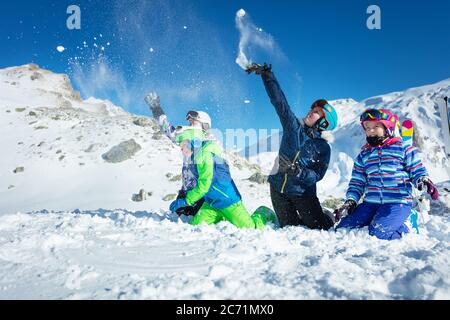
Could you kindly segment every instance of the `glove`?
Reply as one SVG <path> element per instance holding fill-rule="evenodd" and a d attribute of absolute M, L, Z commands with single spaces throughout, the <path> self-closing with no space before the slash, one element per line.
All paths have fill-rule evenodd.
<path fill-rule="evenodd" d="M 149 105 L 150 109 L 152 112 L 153 116 L 155 119 L 159 119 L 161 115 L 163 115 L 165 114 L 161 107 L 160 103 L 160 99 L 156 92 L 150 92 L 144 99 L 147 104 Z"/>
<path fill-rule="evenodd" d="M 149 92 L 145 97 L 145 99 L 144 99 L 147 104 L 152 107 L 156 107 L 160 105 L 160 99 L 156 92 Z"/>
<path fill-rule="evenodd" d="M 434 200 L 438 200 L 439 196 L 439 194 L 438 190 L 431 180 L 427 177 L 420 177 L 417 182 L 416 184 L 419 191 L 422 191 L 425 186 L 427 187 L 427 192 L 431 197 Z"/>
<path fill-rule="evenodd" d="M 183 208 L 188 206 L 188 205 L 185 199 L 177 199 L 173 201 L 170 206 L 170 211 L 174 212 L 176 213 L 178 209 Z"/>
<path fill-rule="evenodd" d="M 357 205 L 356 201 L 352 199 L 347 199 L 342 206 L 334 211 L 335 218 L 336 222 L 340 220 L 342 217 L 344 211 L 347 211 L 347 214 L 352 214 L 355 209 Z"/>
<path fill-rule="evenodd" d="M 183 215 L 189 216 L 192 215 L 192 216 L 195 215 L 194 207 L 190 206 L 186 206 L 188 207 L 180 207 L 180 208 L 176 210 L 176 214 L 180 216 Z"/>
<path fill-rule="evenodd" d="M 249 65 L 246 70 L 247 73 L 250 74 L 253 72 L 256 74 L 260 75 L 263 74 L 267 74 L 271 72 L 272 64 L 268 65 L 265 63 L 262 65 L 254 63 L 253 63 Z"/>
<path fill-rule="evenodd" d="M 279 156 L 279 171 L 283 173 L 285 173 L 291 176 L 297 176 L 301 173 L 301 169 L 298 163 L 294 163 L 290 161 L 287 157 L 281 154 Z"/>
<path fill-rule="evenodd" d="M 186 207 L 180 207 L 174 211 L 180 216 L 181 215 L 190 215 L 191 211 L 192 211 L 193 207 L 189 206 L 184 206 Z M 177 199 L 185 199 L 187 194 L 186 190 L 181 189 L 178 194 Z"/>

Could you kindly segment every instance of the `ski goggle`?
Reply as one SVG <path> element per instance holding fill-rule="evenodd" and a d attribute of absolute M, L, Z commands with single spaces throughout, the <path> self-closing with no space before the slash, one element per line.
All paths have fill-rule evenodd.
<path fill-rule="evenodd" d="M 324 117 L 320 119 L 318 125 L 317 124 L 318 129 L 325 130 L 329 127 L 330 124 L 329 123 L 325 117 Z"/>
<path fill-rule="evenodd" d="M 321 116 L 322 117 L 318 120 L 317 127 L 322 130 L 326 130 L 329 126 L 330 125 L 327 119 L 326 120 L 326 116 L 325 112 L 322 107 L 318 106 L 314 106 L 310 109 L 313 111 L 320 111 L 318 112 Z"/>
<path fill-rule="evenodd" d="M 186 120 L 193 119 L 193 120 L 197 120 L 199 117 L 199 115 L 197 111 L 189 111 L 186 115 Z"/>
<path fill-rule="evenodd" d="M 360 116 L 360 120 L 361 122 L 366 121 L 387 120 L 389 119 L 391 115 L 380 110 L 376 109 L 369 109 L 371 110 L 367 110 Z"/>

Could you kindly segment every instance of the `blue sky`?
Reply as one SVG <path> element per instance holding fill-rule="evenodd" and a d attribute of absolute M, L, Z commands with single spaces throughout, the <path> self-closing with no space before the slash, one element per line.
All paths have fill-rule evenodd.
<path fill-rule="evenodd" d="M 130 112 L 149 115 L 143 97 L 147 91 L 154 90 L 159 93 L 164 108 L 175 124 L 183 124 L 186 111 L 193 109 L 206 110 L 212 115 L 214 126 L 222 130 L 226 128 L 280 128 L 279 121 L 268 99 L 260 79 L 255 76 L 249 76 L 235 63 L 240 35 L 235 24 L 235 14 L 241 7 L 249 14 L 254 24 L 272 36 L 277 45 L 272 51 L 249 47 L 248 57 L 259 62 L 270 62 L 295 113 L 302 117 L 313 100 L 320 98 L 332 99 L 349 98 L 360 100 L 377 95 L 437 82 L 450 77 L 450 31 L 448 14 L 450 2 L 443 0 L 415 1 L 368 1 L 360 0 L 332 1 L 326 0 L 304 1 L 157 0 L 153 1 L 29 1 L 17 0 L 2 3 L 0 13 L 0 38 L 2 45 L 0 52 L 0 67 L 8 67 L 32 62 L 56 72 L 69 74 L 75 87 L 86 99 L 89 95 L 110 100 Z M 381 8 L 381 30 L 370 30 L 366 28 L 367 6 L 375 4 Z M 73 3 L 81 8 L 81 30 L 68 30 L 66 8 Z M 60 45 L 67 49 L 62 53 L 55 50 Z"/>

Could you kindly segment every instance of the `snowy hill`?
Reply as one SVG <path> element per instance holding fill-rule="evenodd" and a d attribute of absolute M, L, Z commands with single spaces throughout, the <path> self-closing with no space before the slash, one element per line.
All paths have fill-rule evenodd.
<path fill-rule="evenodd" d="M 56 74 L 50 71 L 42 69 L 33 64 L 18 67 L 8 68 L 0 70 L 0 83 L 1 87 L 0 94 L 0 98 L 4 106 L 25 106 L 29 108 L 73 108 L 98 113 L 105 115 L 125 115 L 126 113 L 119 107 L 114 106 L 111 102 L 90 98 L 85 101 L 82 101 L 78 92 L 74 91 L 67 75 L 61 74 Z"/>
<path fill-rule="evenodd" d="M 92 98 L 82 101 L 77 92 L 73 90 L 67 76 L 40 69 L 33 64 L 20 67 L 0 70 L 0 140 L 4 155 L 0 160 L 0 213 L 48 209 L 65 210 L 102 208 L 107 209 L 124 208 L 136 210 L 145 210 L 149 208 L 166 208 L 170 202 L 162 200 L 165 196 L 176 193 L 180 185 L 179 176 L 182 161 L 181 152 L 167 139 L 160 136 L 156 124 L 144 117 L 136 117 L 109 102 Z M 102 155 L 114 146 L 133 138 L 141 148 L 130 160 L 112 164 L 102 159 Z M 142 189 L 153 194 L 146 202 L 132 202 L 132 195 Z M 244 178 L 248 178 L 252 173 L 249 169 L 245 170 L 245 166 L 252 168 L 242 159 L 235 159 L 235 163 L 244 168 L 238 172 Z M 14 169 L 24 167 L 23 172 L 14 173 Z"/>
<path fill-rule="evenodd" d="M 168 206 L 180 187 L 181 151 L 158 132 L 157 126 L 151 119 L 130 114 L 109 102 L 91 98 L 84 101 L 73 89 L 67 76 L 53 73 L 31 64 L 0 70 L 0 145 L 2 149 L 0 160 L 0 299 L 317 299 L 448 299 L 450 295 L 448 200 L 424 227 L 421 234 L 409 234 L 401 241 L 385 242 L 369 236 L 366 230 L 314 231 L 299 227 L 279 228 L 271 224 L 264 230 L 240 230 L 225 221 L 213 226 L 191 227 L 187 222 L 190 218 L 169 213 Z M 236 155 L 227 154 L 233 176 L 249 212 L 261 205 L 271 206 L 268 185 L 247 180 L 260 169 Z M 351 116 L 347 114 L 349 118 L 337 132 L 329 188 L 321 190 L 323 196 L 339 197 L 338 186 L 332 177 L 345 181 L 350 161 L 360 144 L 349 145 L 343 131 L 359 134 Z M 438 117 L 432 110 L 424 111 L 419 106 L 424 101 L 429 103 L 435 94 L 448 89 L 448 81 L 434 86 L 376 98 L 386 104 L 401 100 L 415 116 L 426 111 L 431 118 L 428 123 L 420 117 L 420 125 L 438 124 Z M 439 145 L 438 129 L 419 132 L 428 149 Z M 355 116 L 359 108 L 374 102 L 370 99 L 357 105 L 352 100 L 342 100 L 338 107 L 344 109 L 354 105 Z M 432 164 L 442 159 L 438 149 L 426 158 Z M 145 190 L 146 200 L 132 201 L 141 188 Z M 118 155 L 111 150 L 125 144 L 126 148 Z M 344 160 L 340 166 L 337 161 L 340 157 Z"/>

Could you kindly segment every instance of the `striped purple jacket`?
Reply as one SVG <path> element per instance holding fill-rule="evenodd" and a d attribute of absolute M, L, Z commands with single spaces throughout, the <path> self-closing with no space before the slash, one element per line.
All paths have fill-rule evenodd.
<path fill-rule="evenodd" d="M 364 194 L 364 202 L 379 204 L 396 203 L 412 204 L 412 182 L 415 186 L 417 181 L 421 176 L 428 176 L 427 171 L 419 158 L 415 147 L 403 144 L 401 138 L 392 138 L 379 147 L 373 147 L 369 145 L 365 145 L 356 159 L 353 168 L 352 175 L 346 195 L 348 199 L 354 199 L 357 203 Z"/>

